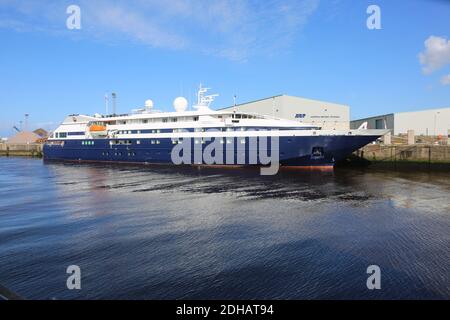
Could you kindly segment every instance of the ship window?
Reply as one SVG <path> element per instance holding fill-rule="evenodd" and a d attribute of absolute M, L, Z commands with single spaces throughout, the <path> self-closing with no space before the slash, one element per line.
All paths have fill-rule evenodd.
<path fill-rule="evenodd" d="M 241 114 L 236 114 L 235 117 L 235 119 L 241 119 Z"/>
<path fill-rule="evenodd" d="M 199 119 L 199 117 L 195 117 L 194 116 L 193 121 L 198 121 Z"/>
<path fill-rule="evenodd" d="M 160 141 L 158 140 L 156 140 L 156 144 L 160 144 Z"/>
<path fill-rule="evenodd" d="M 171 122 L 177 122 L 178 119 L 177 118 L 173 118 L 172 117 Z"/>
<path fill-rule="evenodd" d="M 240 144 L 245 144 L 246 142 L 244 137 L 243 140 L 242 138 L 240 142 L 242 143 Z"/>
<path fill-rule="evenodd" d="M 233 128 L 227 128 L 226 132 L 227 131 L 229 132 L 233 131 Z"/>
<path fill-rule="evenodd" d="M 220 138 L 220 143 L 223 144 L 224 144 L 224 139 L 222 138 Z"/>
<path fill-rule="evenodd" d="M 227 144 L 231 144 L 233 141 L 233 139 L 227 139 Z"/>
<path fill-rule="evenodd" d="M 141 134 L 141 130 L 137 130 L 137 134 Z"/>
<path fill-rule="evenodd" d="M 61 133 L 60 134 L 60 138 L 66 138 L 67 137 L 67 133 L 63 132 Z"/>
<path fill-rule="evenodd" d="M 144 124 L 148 123 L 148 120 L 144 120 L 142 121 Z"/>
<path fill-rule="evenodd" d="M 194 142 L 195 140 L 195 144 L 199 144 L 200 143 L 200 139 L 195 139 Z"/>
<path fill-rule="evenodd" d="M 166 117 L 165 119 L 164 117 L 162 120 L 163 123 L 166 123 L 167 121 Z"/>
<path fill-rule="evenodd" d="M 141 144 L 141 142 L 142 141 L 138 140 L 137 139 L 136 144 L 140 145 L 138 144 Z"/>

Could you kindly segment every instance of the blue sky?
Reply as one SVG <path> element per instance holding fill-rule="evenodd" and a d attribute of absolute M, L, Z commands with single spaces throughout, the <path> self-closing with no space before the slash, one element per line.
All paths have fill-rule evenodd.
<path fill-rule="evenodd" d="M 284 0 L 267 1 L 251 0 L 172 0 L 98 1 L 0 0 L 0 136 L 12 135 L 12 127 L 30 113 L 30 127 L 54 128 L 67 114 L 104 112 L 104 93 L 115 91 L 118 95 L 118 110 L 122 113 L 143 105 L 145 99 L 152 99 L 157 109 L 169 111 L 176 96 L 185 95 L 191 104 L 198 84 L 202 82 L 220 94 L 213 106 L 217 108 L 231 105 L 235 93 L 239 103 L 282 93 L 350 105 L 352 118 L 392 112 L 442 107 L 450 107 L 450 1 L 438 0 L 355 1 L 347 0 Z M 81 30 L 66 29 L 67 7 L 73 3 L 81 8 Z M 369 30 L 366 26 L 367 6 L 377 4 L 381 10 L 381 30 Z"/>

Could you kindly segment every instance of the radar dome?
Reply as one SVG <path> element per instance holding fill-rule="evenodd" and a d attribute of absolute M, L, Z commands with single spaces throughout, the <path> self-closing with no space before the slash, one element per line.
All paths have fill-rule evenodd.
<path fill-rule="evenodd" d="M 152 100 L 148 99 L 150 100 L 146 100 L 145 103 L 145 108 L 149 109 L 153 108 L 154 105 Z"/>
<path fill-rule="evenodd" d="M 183 112 L 187 110 L 188 105 L 188 101 L 183 97 L 178 97 L 174 100 L 173 105 L 174 107 L 177 112 Z"/>

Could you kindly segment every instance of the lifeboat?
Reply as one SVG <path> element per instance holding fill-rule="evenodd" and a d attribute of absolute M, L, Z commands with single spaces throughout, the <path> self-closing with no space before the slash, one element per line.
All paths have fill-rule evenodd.
<path fill-rule="evenodd" d="M 102 125 L 94 124 L 90 126 L 89 129 L 90 132 L 99 132 L 106 131 L 106 126 Z"/>
<path fill-rule="evenodd" d="M 105 125 L 97 124 L 93 124 L 89 126 L 89 131 L 92 136 L 106 136 L 107 134 L 107 129 Z"/>

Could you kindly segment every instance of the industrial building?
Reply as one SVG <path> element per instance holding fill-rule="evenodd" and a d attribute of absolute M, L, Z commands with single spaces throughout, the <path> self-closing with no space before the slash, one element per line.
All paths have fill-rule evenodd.
<path fill-rule="evenodd" d="M 262 114 L 286 119 L 296 120 L 300 122 L 315 124 L 325 129 L 338 130 L 347 130 L 350 128 L 349 111 L 349 106 L 333 103 L 285 95 L 280 95 L 271 97 L 236 105 L 221 110 L 237 111 Z"/>
<path fill-rule="evenodd" d="M 390 129 L 393 135 L 407 134 L 408 130 L 413 130 L 415 135 L 438 136 L 440 135 L 447 136 L 450 125 L 450 108 L 442 108 L 438 109 L 433 109 L 417 111 L 393 113 L 382 115 L 351 121 L 350 125 L 351 129 L 356 129 L 366 121 L 368 129 Z"/>

